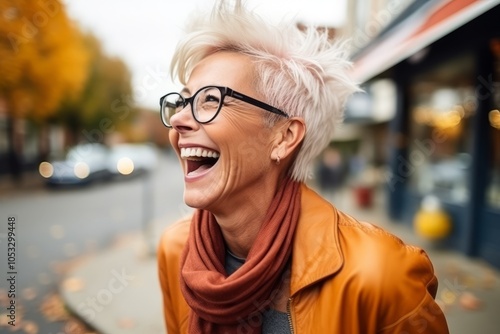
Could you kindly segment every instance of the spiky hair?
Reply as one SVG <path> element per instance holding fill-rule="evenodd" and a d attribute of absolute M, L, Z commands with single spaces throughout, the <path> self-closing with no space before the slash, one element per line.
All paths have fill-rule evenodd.
<path fill-rule="evenodd" d="M 343 111 L 347 98 L 360 89 L 347 74 L 351 65 L 348 59 L 347 42 L 329 39 L 327 29 L 318 29 L 311 27 L 301 29 L 289 22 L 270 24 L 257 14 L 245 8 L 240 0 L 232 1 L 219 0 L 214 7 L 210 16 L 200 12 L 191 15 L 185 35 L 178 44 L 171 63 L 172 76 L 177 78 L 185 85 L 193 68 L 205 57 L 219 51 L 234 51 L 251 57 L 254 61 L 256 72 L 255 89 L 264 97 L 266 102 L 284 111 L 290 115 L 303 118 L 306 125 L 306 133 L 302 144 L 290 171 L 291 177 L 297 181 L 306 181 L 311 174 L 313 161 L 331 141 L 335 126 L 343 119 Z M 280 117 L 267 112 L 267 124 L 271 125 Z"/>

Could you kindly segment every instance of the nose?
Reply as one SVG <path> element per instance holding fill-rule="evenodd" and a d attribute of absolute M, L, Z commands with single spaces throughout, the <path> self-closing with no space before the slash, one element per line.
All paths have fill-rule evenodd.
<path fill-rule="evenodd" d="M 199 127 L 199 123 L 194 119 L 190 103 L 187 103 L 186 107 L 185 107 L 179 112 L 171 116 L 170 122 L 172 126 L 176 131 L 180 133 L 184 133 L 190 131 L 196 131 Z"/>

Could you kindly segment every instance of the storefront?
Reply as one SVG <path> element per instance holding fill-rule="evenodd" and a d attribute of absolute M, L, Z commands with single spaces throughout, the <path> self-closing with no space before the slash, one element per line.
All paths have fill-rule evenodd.
<path fill-rule="evenodd" d="M 429 2 L 417 11 L 408 15 L 406 19 L 376 40 L 354 58 L 354 76 L 367 84 L 382 78 L 391 79 L 395 82 L 397 93 L 396 113 L 390 124 L 390 143 L 389 172 L 387 178 L 388 212 L 392 218 L 411 225 L 424 197 L 432 195 L 438 198 L 447 214 L 451 217 L 452 229 L 443 241 L 445 245 L 473 256 L 479 256 L 500 268 L 500 19 L 500 1 L 455 0 Z"/>

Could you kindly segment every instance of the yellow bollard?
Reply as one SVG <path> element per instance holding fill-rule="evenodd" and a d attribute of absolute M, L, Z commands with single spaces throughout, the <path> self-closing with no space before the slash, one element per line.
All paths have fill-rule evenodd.
<path fill-rule="evenodd" d="M 422 201 L 421 207 L 414 217 L 414 231 L 420 236 L 430 240 L 438 240 L 444 238 L 450 234 L 452 227 L 450 216 L 444 211 L 438 198 L 430 195 L 425 197 Z"/>

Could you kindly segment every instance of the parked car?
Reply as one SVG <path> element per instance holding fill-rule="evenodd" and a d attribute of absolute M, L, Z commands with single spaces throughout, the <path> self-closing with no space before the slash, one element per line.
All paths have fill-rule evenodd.
<path fill-rule="evenodd" d="M 61 160 L 49 162 L 42 162 L 39 167 L 39 171 L 42 177 L 46 178 L 48 185 L 71 185 L 86 184 L 98 180 L 108 180 L 112 175 L 109 169 L 109 149 L 104 145 L 93 143 L 78 145 L 70 149 L 66 155 L 65 160 Z"/>
<path fill-rule="evenodd" d="M 54 186 L 77 185 L 87 184 L 96 181 L 101 181 L 138 175 L 151 171 L 156 167 L 157 161 L 156 151 L 152 146 L 145 144 L 119 144 L 110 148 L 98 143 L 77 145 L 69 150 L 64 160 L 48 161 L 41 163 L 39 167 L 40 175 L 47 179 L 47 185 Z"/>

